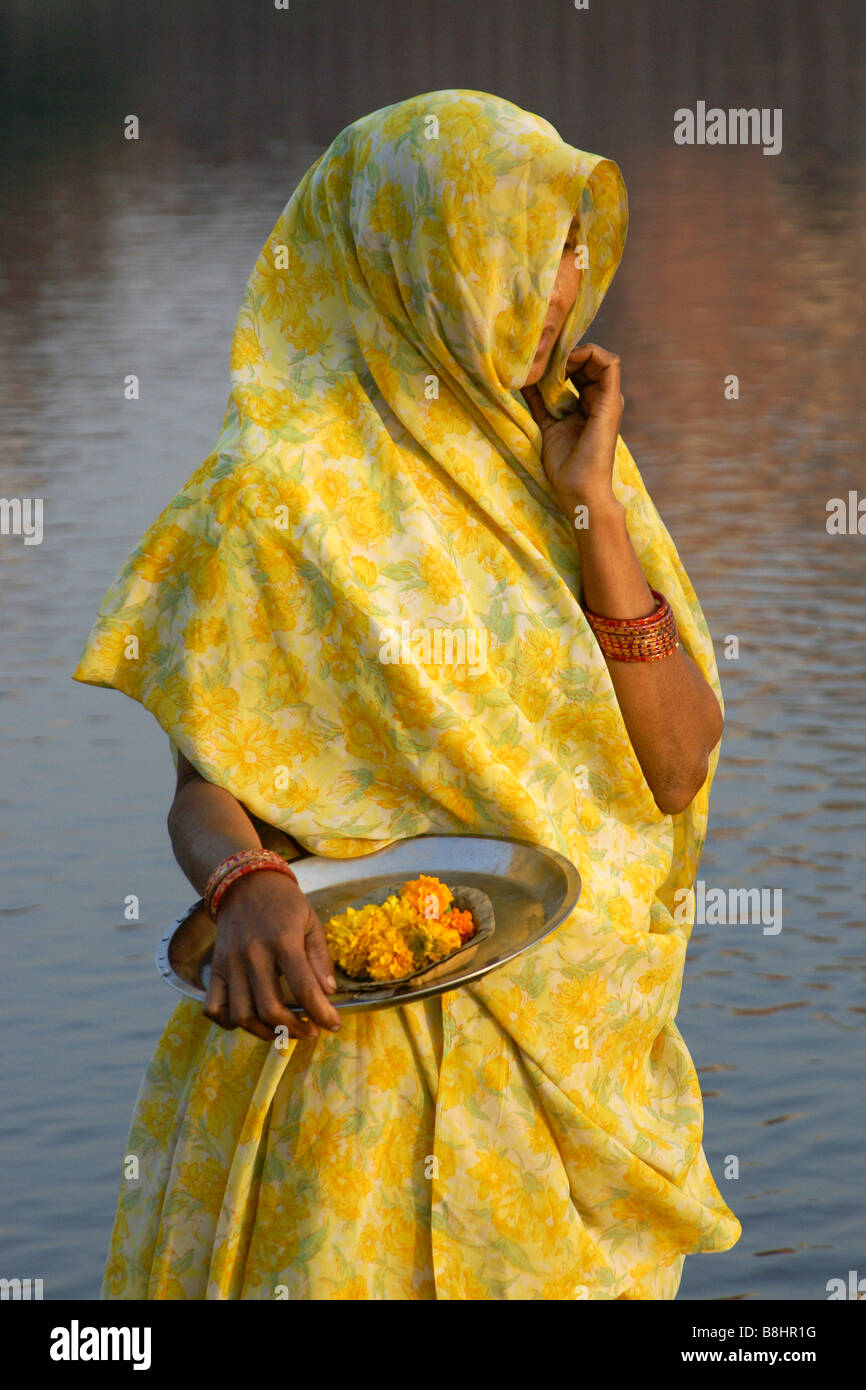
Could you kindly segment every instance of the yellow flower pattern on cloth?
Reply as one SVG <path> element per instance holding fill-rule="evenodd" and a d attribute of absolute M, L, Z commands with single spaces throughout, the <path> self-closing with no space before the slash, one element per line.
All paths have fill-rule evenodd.
<path fill-rule="evenodd" d="M 716 751 L 703 789 L 681 815 L 659 813 L 628 740 L 607 667 L 582 613 L 578 547 L 543 474 L 540 433 L 518 390 L 532 361 L 571 217 L 578 208 L 590 262 L 539 389 L 557 416 L 576 404 L 563 364 L 593 317 L 621 258 L 627 220 L 625 189 L 616 164 L 567 145 L 548 122 L 490 94 L 453 88 L 394 104 L 348 125 L 302 178 L 257 260 L 242 300 L 231 350 L 231 395 L 216 446 L 144 536 L 108 592 L 73 677 L 138 699 L 200 772 L 314 853 L 348 860 L 421 832 L 507 835 L 554 848 L 573 860 L 583 878 L 580 904 L 548 940 L 469 986 L 410 1006 L 344 1016 L 342 1032 L 278 1049 L 242 1031 L 222 1032 L 193 1000 L 177 1004 L 142 1083 L 129 1140 L 143 1176 L 122 1189 L 103 1291 L 108 1298 L 543 1299 L 674 1298 L 686 1253 L 730 1249 L 741 1229 L 714 1182 L 702 1148 L 703 1108 L 696 1070 L 675 1023 Z M 684 647 L 721 696 L 710 636 L 692 585 L 624 442 L 618 440 L 614 482 L 647 581 L 670 599 Z M 484 638 L 486 661 L 430 659 L 380 659 L 402 628 Z"/>

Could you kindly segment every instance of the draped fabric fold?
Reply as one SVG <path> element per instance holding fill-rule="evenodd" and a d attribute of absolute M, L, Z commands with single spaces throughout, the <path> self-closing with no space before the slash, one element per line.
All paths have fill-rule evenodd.
<path fill-rule="evenodd" d="M 454 88 L 401 101 L 348 125 L 302 178 L 258 257 L 244 294 L 231 348 L 231 392 L 217 445 L 143 537 L 105 597 L 73 678 L 122 691 L 145 706 L 200 773 L 314 853 L 350 859 L 420 832 L 506 834 L 554 848 L 576 863 L 584 882 L 579 906 L 549 940 L 473 985 L 425 1004 L 346 1018 L 342 1033 L 280 1053 L 248 1035 L 222 1033 L 188 1000 L 177 1006 L 143 1084 L 130 1138 L 160 1160 L 150 1181 L 122 1193 L 105 1290 L 117 1297 L 673 1298 L 686 1252 L 730 1249 L 741 1234 L 705 1163 L 698 1077 L 675 1022 L 712 776 L 681 815 L 659 812 L 631 747 L 606 664 L 582 613 L 579 550 L 543 473 L 540 432 L 518 391 L 532 362 L 572 216 L 577 210 L 589 263 L 539 389 L 557 417 L 577 403 L 563 366 L 595 314 L 621 258 L 627 223 L 625 186 L 615 163 L 567 145 L 548 122 L 490 94 Z M 645 577 L 672 603 L 683 645 L 722 699 L 711 640 L 697 597 L 627 447 L 618 440 L 614 482 Z"/>

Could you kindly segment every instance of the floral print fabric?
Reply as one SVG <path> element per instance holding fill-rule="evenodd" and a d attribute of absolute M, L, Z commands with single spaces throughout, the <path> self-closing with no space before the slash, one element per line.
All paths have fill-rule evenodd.
<path fill-rule="evenodd" d="M 571 858 L 583 877 L 579 906 L 548 940 L 472 985 L 410 1006 L 344 1017 L 342 1032 L 280 1048 L 209 1023 L 194 1000 L 176 1006 L 142 1084 L 129 1140 L 141 1177 L 123 1183 L 103 1293 L 110 1298 L 476 1299 L 673 1298 L 686 1252 L 730 1249 L 741 1229 L 716 1187 L 702 1150 L 702 1102 L 695 1069 L 675 1022 L 716 751 L 703 789 L 679 816 L 659 812 L 631 747 L 605 662 L 582 613 L 579 549 L 543 474 L 540 432 L 518 391 L 530 368 L 573 212 L 578 209 L 590 263 L 539 388 L 556 416 L 576 403 L 563 364 L 593 317 L 621 258 L 627 220 L 625 189 L 616 164 L 567 145 L 548 122 L 488 93 L 457 89 L 421 94 L 350 124 L 307 172 L 275 225 L 246 286 L 231 348 L 231 395 L 216 447 L 143 537 L 105 598 L 73 677 L 138 699 L 202 774 L 316 854 L 349 859 L 423 832 L 508 835 L 551 847 Z M 618 440 L 614 482 L 647 581 L 671 600 L 683 645 L 721 697 L 711 639 L 696 595 L 623 440 Z M 380 658 L 394 631 L 433 633 L 483 637 L 486 661 L 437 660 L 421 645 L 408 661 Z"/>

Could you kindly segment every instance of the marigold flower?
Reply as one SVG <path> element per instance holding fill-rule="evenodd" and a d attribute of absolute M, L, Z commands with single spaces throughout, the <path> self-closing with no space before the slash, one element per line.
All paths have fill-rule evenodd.
<path fill-rule="evenodd" d="M 447 886 L 434 877 L 422 874 L 416 879 L 405 883 L 401 890 L 401 897 L 420 915 L 437 920 L 441 919 L 453 900 L 453 896 Z"/>
<path fill-rule="evenodd" d="M 474 934 L 477 927 L 470 911 L 451 908 L 442 919 L 444 925 L 451 929 L 458 931 L 462 941 L 464 941 Z"/>
<path fill-rule="evenodd" d="M 381 905 L 369 904 L 359 909 L 352 908 L 331 917 L 324 927 L 327 944 L 333 960 L 346 974 L 356 979 L 382 980 L 397 979 L 440 961 L 460 948 L 478 929 L 471 912 L 450 907 L 454 897 L 449 888 L 434 876 L 421 875 L 403 885 L 399 894 L 391 894 Z"/>

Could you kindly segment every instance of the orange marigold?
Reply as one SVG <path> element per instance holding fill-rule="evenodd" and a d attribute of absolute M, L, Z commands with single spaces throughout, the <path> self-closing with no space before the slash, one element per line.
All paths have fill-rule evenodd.
<path fill-rule="evenodd" d="M 466 940 L 474 934 L 476 927 L 474 919 L 470 911 L 453 908 L 444 914 L 442 921 L 443 925 L 451 929 L 458 931 L 462 941 Z"/>
<path fill-rule="evenodd" d="M 354 979 L 383 980 L 398 979 L 438 962 L 457 951 L 477 928 L 471 912 L 450 907 L 454 897 L 448 887 L 435 877 L 421 874 L 417 879 L 405 883 L 398 894 L 392 894 L 381 904 L 368 904 L 358 909 L 350 907 L 343 913 L 332 916 L 325 925 L 326 941 L 334 963 Z"/>

